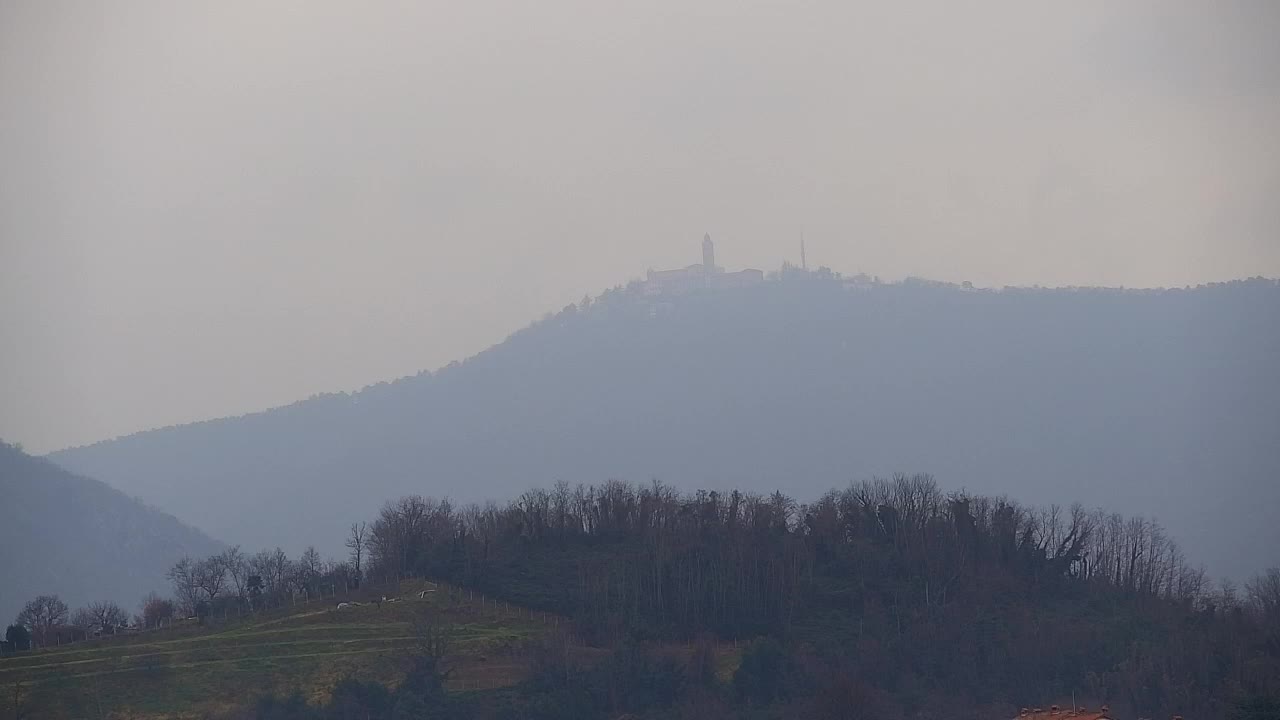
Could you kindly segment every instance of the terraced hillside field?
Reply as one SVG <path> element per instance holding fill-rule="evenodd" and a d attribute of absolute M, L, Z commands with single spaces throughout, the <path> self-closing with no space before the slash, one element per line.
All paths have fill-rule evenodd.
<path fill-rule="evenodd" d="M 406 581 L 391 595 L 396 601 L 339 608 L 332 602 L 301 605 L 291 611 L 262 615 L 215 627 L 190 627 L 108 639 L 0 658 L 0 717 L 14 717 L 15 697 L 25 718 L 112 717 L 130 718 L 201 717 L 229 711 L 265 693 L 301 693 L 314 703 L 325 699 L 336 682 L 346 676 L 396 685 L 403 675 L 405 658 L 420 640 L 423 625 L 449 630 L 449 690 L 460 692 L 486 691 L 511 686 L 527 676 L 529 647 L 564 624 L 558 619 L 441 586 L 420 596 L 427 583 Z"/>

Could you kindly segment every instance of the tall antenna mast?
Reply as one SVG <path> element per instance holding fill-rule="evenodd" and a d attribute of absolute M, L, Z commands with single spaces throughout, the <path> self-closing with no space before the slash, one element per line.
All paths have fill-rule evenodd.
<path fill-rule="evenodd" d="M 807 270 L 807 263 L 805 247 L 804 234 L 802 229 L 800 238 L 801 250 L 802 270 Z"/>

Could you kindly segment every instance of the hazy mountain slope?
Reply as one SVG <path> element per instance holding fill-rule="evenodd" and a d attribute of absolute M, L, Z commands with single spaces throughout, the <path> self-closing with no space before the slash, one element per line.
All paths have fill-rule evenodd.
<path fill-rule="evenodd" d="M 12 446 L 0 442 L 0 494 L 4 508 L 0 530 L 0 623 L 9 624 L 25 602 L 39 594 L 57 594 L 73 609 L 94 601 L 110 600 L 135 613 L 140 598 L 150 590 L 167 591 L 166 571 L 182 554 L 203 555 L 218 551 L 220 544 L 167 514 L 146 506 L 99 481 L 71 474 L 46 459 L 32 457 Z"/>
<path fill-rule="evenodd" d="M 782 488 L 803 500 L 841 481 L 900 470 L 935 473 L 945 487 L 1011 494 L 1030 503 L 1081 501 L 1126 512 L 1153 514 L 1214 574 L 1240 575 L 1277 560 L 1280 497 L 1280 286 L 1264 279 L 1172 291 L 1036 290 L 982 292 L 918 282 L 850 289 L 816 274 L 793 274 L 783 281 L 656 304 L 633 292 L 609 292 L 587 309 L 561 312 L 460 365 L 347 394 L 328 395 L 261 414 L 159 430 L 53 454 L 58 463 L 106 480 L 235 543 L 297 548 L 312 542 L 337 555 L 346 523 L 369 516 L 386 499 L 411 491 L 468 500 L 504 497 L 535 484 L 657 477 L 683 487 Z"/>

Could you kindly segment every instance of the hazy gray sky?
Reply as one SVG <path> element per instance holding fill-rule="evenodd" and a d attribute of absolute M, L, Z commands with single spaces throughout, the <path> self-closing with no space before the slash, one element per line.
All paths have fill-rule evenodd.
<path fill-rule="evenodd" d="M 545 312 L 655 268 L 697 262 L 702 232 L 714 235 L 722 265 L 770 268 L 794 256 L 802 227 L 812 263 L 893 278 L 914 275 L 982 284 L 1180 285 L 1280 272 L 1280 5 L 1275 1 L 908 3 L 681 1 L 346 2 L 0 1 L 0 437 L 43 451 L 168 424 L 254 410 L 431 368 L 482 349 Z"/>

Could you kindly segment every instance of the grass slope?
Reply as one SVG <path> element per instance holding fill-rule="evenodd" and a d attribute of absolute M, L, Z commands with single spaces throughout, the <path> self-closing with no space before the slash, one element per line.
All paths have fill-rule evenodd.
<path fill-rule="evenodd" d="M 199 717 L 230 711 L 261 694 L 300 691 L 313 702 L 326 699 L 335 683 L 346 676 L 396 685 L 403 674 L 403 658 L 414 643 L 413 620 L 421 615 L 452 629 L 450 690 L 467 692 L 508 687 L 527 677 L 529 644 L 563 623 L 556 618 L 444 588 L 419 599 L 424 583 L 406 581 L 395 594 L 403 601 L 338 609 L 333 602 L 313 603 L 275 614 L 265 614 L 213 628 L 191 626 L 16 655 L 0 659 L 0 715 L 12 717 L 15 687 L 26 712 L 34 717 Z"/>

